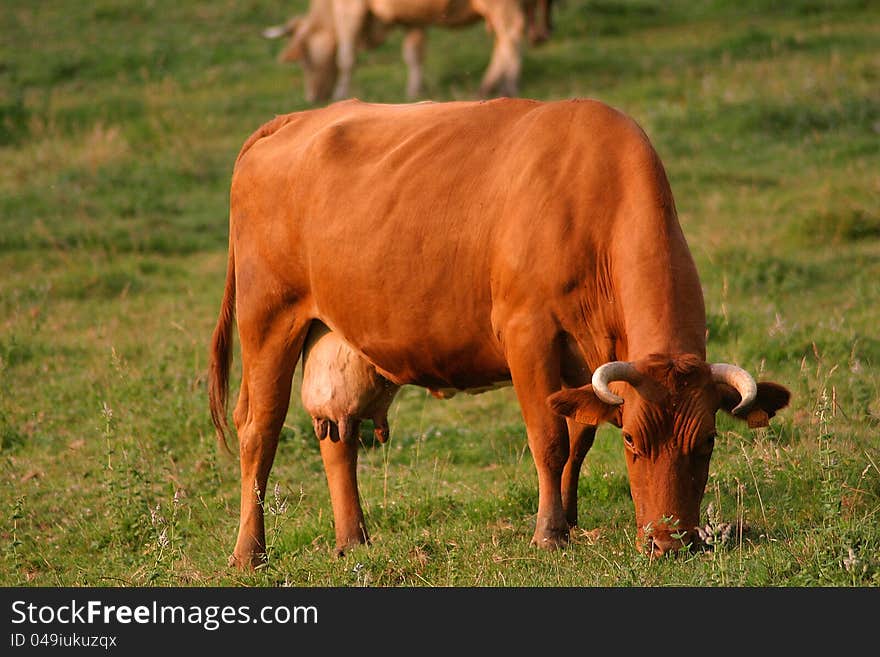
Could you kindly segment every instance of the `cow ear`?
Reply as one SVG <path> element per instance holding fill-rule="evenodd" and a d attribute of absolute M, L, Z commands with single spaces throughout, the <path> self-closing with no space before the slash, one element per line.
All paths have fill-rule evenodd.
<path fill-rule="evenodd" d="M 297 61 L 303 59 L 305 53 L 304 48 L 305 40 L 313 30 L 313 22 L 307 18 L 296 16 L 287 22 L 284 28 L 284 34 L 290 35 L 287 45 L 280 51 L 277 57 L 279 62 L 283 63 Z"/>
<path fill-rule="evenodd" d="M 547 399 L 548 403 L 553 411 L 558 414 L 572 419 L 582 424 L 594 426 L 613 421 L 617 418 L 619 407 L 607 404 L 599 399 L 593 391 L 592 385 L 586 385 L 578 388 L 564 389 L 551 395 Z"/>
<path fill-rule="evenodd" d="M 282 63 L 298 61 L 303 57 L 302 39 L 298 39 L 294 35 L 285 48 L 278 54 L 278 62 Z"/>
<path fill-rule="evenodd" d="M 734 416 L 747 422 L 750 428 L 765 427 L 769 425 L 769 420 L 781 409 L 788 405 L 791 397 L 790 391 L 783 386 L 770 382 L 762 382 L 757 384 L 757 394 L 755 400 L 748 409 Z M 740 394 L 733 388 L 725 384 L 717 384 L 721 397 L 721 408 L 729 414 L 740 401 Z"/>

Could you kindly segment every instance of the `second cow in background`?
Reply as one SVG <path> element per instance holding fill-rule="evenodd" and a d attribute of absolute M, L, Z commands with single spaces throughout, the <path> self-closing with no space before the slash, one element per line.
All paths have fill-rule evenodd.
<path fill-rule="evenodd" d="M 289 36 L 289 42 L 279 55 L 280 62 L 298 61 L 303 68 L 306 99 L 312 103 L 349 97 L 352 72 L 358 50 L 374 48 L 381 44 L 390 29 L 399 25 L 407 31 L 403 40 L 403 58 L 408 68 L 407 97 L 414 100 L 422 92 L 422 71 L 427 27 L 434 26 L 452 28 L 470 25 L 484 19 L 488 31 L 494 35 L 494 44 L 490 62 L 481 80 L 480 93 L 485 98 L 495 94 L 517 96 L 521 64 L 521 50 L 528 15 L 534 22 L 536 15 L 547 25 L 529 27 L 530 35 L 549 35 L 549 3 L 545 11 L 534 12 L 534 5 L 547 0 L 312 0 L 305 16 L 295 16 L 283 25 L 267 28 L 262 34 L 269 39 Z"/>

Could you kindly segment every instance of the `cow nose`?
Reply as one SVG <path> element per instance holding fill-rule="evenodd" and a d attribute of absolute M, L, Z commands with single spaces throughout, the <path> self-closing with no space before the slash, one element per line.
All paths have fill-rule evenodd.
<path fill-rule="evenodd" d="M 695 531 L 677 532 L 657 532 L 647 537 L 648 545 L 648 552 L 654 556 L 662 556 L 668 553 L 675 553 L 685 547 L 692 549 L 698 546 L 701 542 Z"/>
<path fill-rule="evenodd" d="M 678 547 L 677 542 L 669 539 L 658 536 L 650 536 L 648 539 L 648 552 L 653 556 L 662 556 Z"/>

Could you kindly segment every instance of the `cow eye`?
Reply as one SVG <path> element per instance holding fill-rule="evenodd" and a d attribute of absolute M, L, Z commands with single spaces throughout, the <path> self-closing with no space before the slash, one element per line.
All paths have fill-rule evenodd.
<path fill-rule="evenodd" d="M 627 433 L 623 433 L 623 437 L 626 448 L 634 458 L 642 455 L 636 446 L 635 442 L 631 434 Z"/>

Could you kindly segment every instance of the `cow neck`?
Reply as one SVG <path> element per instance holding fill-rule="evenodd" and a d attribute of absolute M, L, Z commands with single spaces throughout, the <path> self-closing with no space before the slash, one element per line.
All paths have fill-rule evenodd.
<path fill-rule="evenodd" d="M 626 240 L 616 240 L 611 259 L 617 324 L 622 329 L 616 341 L 617 358 L 623 360 L 637 360 L 652 354 L 667 354 L 690 353 L 705 359 L 706 322 L 703 295 L 696 268 L 677 220 L 670 212 L 668 218 L 649 224 L 643 221 L 641 226 L 631 226 Z"/>

